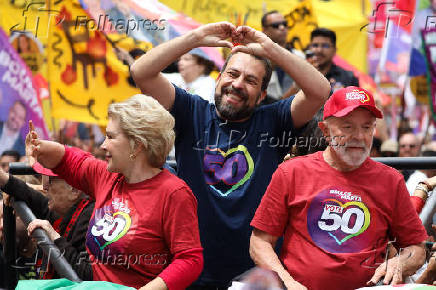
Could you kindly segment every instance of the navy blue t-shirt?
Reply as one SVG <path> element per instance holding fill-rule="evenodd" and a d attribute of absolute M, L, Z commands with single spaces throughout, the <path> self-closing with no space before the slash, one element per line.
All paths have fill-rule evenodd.
<path fill-rule="evenodd" d="M 176 86 L 175 102 L 171 112 L 176 121 L 175 125 L 176 137 L 175 145 L 178 176 L 189 185 L 198 201 L 198 214 L 201 243 L 204 249 L 204 270 L 196 284 L 226 285 L 231 279 L 254 266 L 249 254 L 249 240 L 252 229 L 249 225 L 274 172 L 295 142 L 294 131 L 290 112 L 291 98 L 257 108 L 249 120 L 242 122 L 228 122 L 218 117 L 215 106 L 196 95 L 192 95 Z"/>

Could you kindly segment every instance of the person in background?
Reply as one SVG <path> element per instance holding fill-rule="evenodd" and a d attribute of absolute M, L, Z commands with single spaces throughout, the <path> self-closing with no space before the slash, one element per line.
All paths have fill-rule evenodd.
<path fill-rule="evenodd" d="M 186 53 L 179 58 L 178 65 L 178 73 L 165 73 L 164 76 L 173 84 L 189 92 L 189 93 L 198 95 L 209 102 L 214 103 L 215 80 L 209 75 L 211 73 L 215 66 L 213 62 L 195 53 Z"/>
<path fill-rule="evenodd" d="M 85 236 L 94 206 L 94 202 L 90 201 L 86 195 L 79 191 L 74 189 L 63 180 L 59 178 L 49 170 L 45 169 L 39 163 L 34 163 L 33 167 L 36 172 L 43 175 L 43 185 L 46 195 L 34 189 L 21 180 L 11 175 L 0 169 L 0 187 L 3 192 L 17 200 L 24 201 L 29 207 L 37 218 L 28 225 L 29 236 L 35 228 L 43 228 L 58 248 L 63 252 L 66 259 L 71 265 L 81 279 L 86 280 L 93 280 L 92 272 L 85 246 Z M 55 277 L 54 270 L 50 265 L 47 269 L 48 263 L 47 258 L 42 261 L 45 266 L 43 267 L 44 271 L 40 273 L 41 278 L 51 279 Z M 27 232 L 23 226 L 24 232 L 27 239 Z"/>
<path fill-rule="evenodd" d="M 347 71 L 333 63 L 333 59 L 336 53 L 336 33 L 330 29 L 318 27 L 311 32 L 311 38 L 310 49 L 314 54 L 312 61 L 314 65 L 330 82 L 332 91 L 349 86 L 359 86 L 359 82 L 358 80 L 351 71 Z"/>
<path fill-rule="evenodd" d="M 20 101 L 15 101 L 9 110 L 8 119 L 4 122 L 0 122 L 0 153 L 6 150 L 13 150 L 17 151 L 21 155 L 25 155 L 24 135 L 23 137 L 20 132 L 26 121 L 26 114 L 27 110 L 25 104 Z"/>
<path fill-rule="evenodd" d="M 411 132 L 409 132 L 402 134 L 399 138 L 399 157 L 415 157 L 419 156 L 421 150 L 421 146 L 420 141 L 416 135 Z"/>
<path fill-rule="evenodd" d="M 304 58 L 304 54 L 298 50 L 287 46 L 286 40 L 288 33 L 288 23 L 284 16 L 275 9 L 264 14 L 261 19 L 262 28 L 262 32 L 266 34 L 270 39 L 282 47 L 299 56 Z M 268 104 L 290 96 L 295 94 L 298 90 L 293 90 L 292 93 L 288 93 L 284 98 L 285 94 L 295 82 L 293 80 L 283 69 L 276 65 L 275 64 L 267 90 L 267 95 L 262 104 Z"/>
<path fill-rule="evenodd" d="M 9 163 L 14 162 L 18 162 L 20 159 L 20 155 L 17 151 L 13 150 L 7 150 L 2 152 L 0 159 L 0 168 L 4 170 L 5 172 L 9 172 Z"/>
<path fill-rule="evenodd" d="M 398 142 L 394 141 L 396 140 L 388 139 L 383 142 L 381 146 L 381 153 L 382 157 L 397 157 L 398 155 Z"/>
<path fill-rule="evenodd" d="M 86 237 L 86 247 L 91 259 L 94 280 L 112 282 L 132 287 L 146 289 L 184 289 L 194 281 L 201 272 L 203 265 L 202 249 L 198 232 L 197 203 L 189 187 L 181 180 L 161 167 L 174 143 L 174 118 L 153 98 L 143 95 L 136 95 L 122 102 L 109 105 L 105 140 L 101 146 L 106 152 L 107 162 L 97 159 L 87 152 L 77 149 L 69 148 L 58 143 L 39 139 L 35 131 L 30 131 L 26 140 L 31 146 L 31 154 L 43 165 L 66 180 L 70 185 L 91 195 L 95 200 L 95 206 Z"/>
<path fill-rule="evenodd" d="M 421 149 L 421 143 L 417 136 L 411 132 L 407 132 L 400 135 L 399 140 L 399 149 L 398 156 L 401 157 L 417 157 L 420 155 Z M 411 170 L 408 169 L 404 170 L 400 170 L 403 175 L 404 179 L 407 183 L 410 177 L 415 171 L 416 170 Z M 420 173 L 421 177 L 423 177 L 422 173 L 421 175 Z"/>

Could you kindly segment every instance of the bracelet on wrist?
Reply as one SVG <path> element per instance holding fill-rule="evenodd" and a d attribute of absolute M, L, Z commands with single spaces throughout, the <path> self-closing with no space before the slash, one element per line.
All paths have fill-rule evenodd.
<path fill-rule="evenodd" d="M 428 189 L 425 185 L 418 184 L 415 189 L 416 190 L 420 190 L 426 193 L 427 195 L 427 197 L 429 192 Z"/>
<path fill-rule="evenodd" d="M 422 183 L 420 184 L 425 184 L 427 187 L 428 191 L 432 191 L 434 187 L 431 185 L 430 184 L 428 181 L 425 180 L 420 182 L 417 184 Z"/>

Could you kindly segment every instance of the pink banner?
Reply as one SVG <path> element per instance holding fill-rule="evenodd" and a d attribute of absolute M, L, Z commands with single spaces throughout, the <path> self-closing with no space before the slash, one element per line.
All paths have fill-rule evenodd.
<path fill-rule="evenodd" d="M 33 119 L 33 123 L 40 137 L 46 139 L 49 137 L 48 131 L 44 121 L 42 109 L 38 100 L 36 85 L 33 81 L 32 73 L 14 49 L 9 42 L 9 38 L 0 27 L 0 154 L 5 150 L 14 149 L 24 156 L 24 144 L 25 136 L 28 131 L 28 121 Z"/>
<path fill-rule="evenodd" d="M 430 86 L 430 91 L 429 89 L 430 97 L 430 106 L 432 110 L 432 115 L 434 120 L 436 121 L 436 28 L 428 30 L 423 30 L 422 33 L 423 47 L 425 52 L 428 71 L 427 69 L 427 78 L 429 82 Z"/>

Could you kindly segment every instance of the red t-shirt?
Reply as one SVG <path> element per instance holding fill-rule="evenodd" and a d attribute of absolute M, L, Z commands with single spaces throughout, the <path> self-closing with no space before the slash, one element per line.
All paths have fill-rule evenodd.
<path fill-rule="evenodd" d="M 404 247 L 425 241 L 427 235 L 411 203 L 403 178 L 396 170 L 368 158 L 358 169 L 350 172 L 341 172 L 329 166 L 324 160 L 321 151 L 307 156 L 296 158 L 281 164 L 275 173 L 251 224 L 253 227 L 275 236 L 285 235 L 280 259 L 293 278 L 310 289 L 354 289 L 364 286 L 384 259 L 383 253 L 388 242 L 396 239 L 396 245 Z"/>
<path fill-rule="evenodd" d="M 86 239 L 86 244 L 92 263 L 94 280 L 108 281 L 137 288 L 142 287 L 161 273 L 172 261 L 175 254 L 194 248 L 201 248 L 199 236 L 197 216 L 197 202 L 188 186 L 179 178 L 164 170 L 152 178 L 135 184 L 129 184 L 121 174 L 107 172 L 107 163 L 94 158 L 88 154 L 71 148 L 67 148 L 64 157 L 60 164 L 54 171 L 75 187 L 93 196 L 96 200 L 94 212 L 90 221 Z"/>

